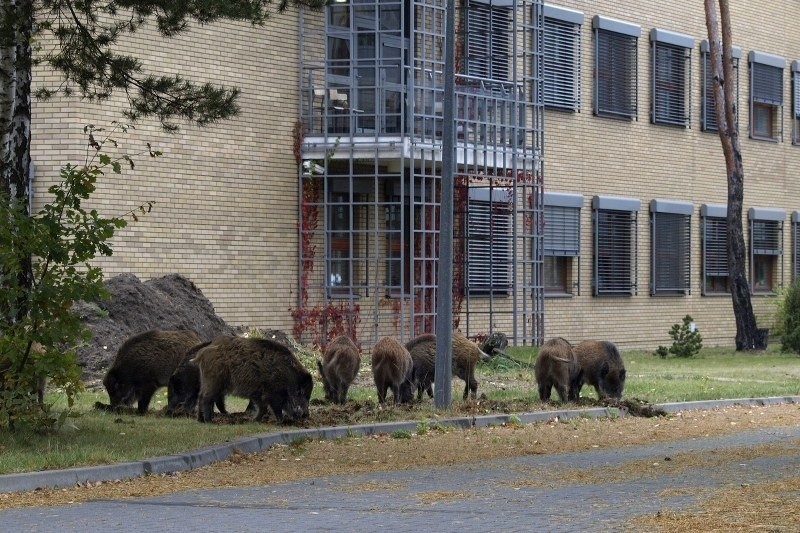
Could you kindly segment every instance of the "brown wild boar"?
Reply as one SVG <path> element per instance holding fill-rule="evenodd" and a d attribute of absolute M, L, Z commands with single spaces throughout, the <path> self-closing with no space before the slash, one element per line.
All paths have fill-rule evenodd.
<path fill-rule="evenodd" d="M 285 419 L 296 420 L 308 417 L 309 413 L 308 407 L 313 385 L 312 377 L 289 348 L 275 341 L 266 339 L 235 337 L 218 337 L 209 345 L 200 350 L 193 360 L 200 370 L 201 386 L 198 401 L 198 421 L 210 422 L 213 415 L 213 404 L 227 393 L 250 399 L 256 408 L 255 421 L 261 421 L 271 409 L 278 423 L 282 423 Z"/>
<path fill-rule="evenodd" d="M 327 347 L 323 355 L 322 361 L 316 361 L 322 380 L 326 399 L 331 402 L 341 404 L 346 402 L 347 393 L 359 370 L 360 360 L 360 354 L 358 348 L 349 337 L 343 335 L 335 338 Z"/>
<path fill-rule="evenodd" d="M 471 392 L 472 399 L 477 396 L 477 381 L 474 376 L 478 360 L 487 362 L 492 358 L 480 349 L 477 344 L 469 340 L 460 331 L 454 331 L 452 337 L 452 374 L 465 381 L 464 400 L 468 398 Z M 423 390 L 432 398 L 432 384 L 435 378 L 436 336 L 431 334 L 423 334 L 409 341 L 406 346 L 410 353 L 414 362 L 414 381 L 416 385 L 418 399 L 422 398 Z"/>
<path fill-rule="evenodd" d="M 380 404 L 385 404 L 388 388 L 392 389 L 394 404 L 411 402 L 413 394 L 411 389 L 413 376 L 413 362 L 407 349 L 396 339 L 392 337 L 384 337 L 377 342 L 372 351 L 371 357 L 372 371 Z"/>
<path fill-rule="evenodd" d="M 151 330 L 131 337 L 120 347 L 111 367 L 105 375 L 103 382 L 110 398 L 110 406 L 106 407 L 98 402 L 97 407 L 104 408 L 113 408 L 124 405 L 129 405 L 138 400 L 138 412 L 143 415 L 148 409 L 151 398 L 157 389 L 167 385 L 170 378 L 188 350 L 202 341 L 196 332 L 189 330 Z"/>
<path fill-rule="evenodd" d="M 578 392 L 584 383 L 594 386 L 600 399 L 606 398 L 621 399 L 626 377 L 626 372 L 623 361 L 615 345 L 607 341 L 588 340 L 580 343 L 573 348 L 582 371 L 582 375 Z"/>
<path fill-rule="evenodd" d="M 556 337 L 545 342 L 540 349 L 534 366 L 540 399 L 545 402 L 550 399 L 552 389 L 554 386 L 562 402 L 570 401 L 574 402 L 578 400 L 581 382 L 582 372 L 571 344 L 561 337 Z"/>

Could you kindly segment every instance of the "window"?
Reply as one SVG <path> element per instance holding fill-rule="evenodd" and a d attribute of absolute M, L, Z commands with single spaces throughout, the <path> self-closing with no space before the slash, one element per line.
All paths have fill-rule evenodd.
<path fill-rule="evenodd" d="M 750 71 L 750 137 L 754 139 L 771 140 L 775 141 L 782 140 L 783 130 L 782 117 L 783 95 L 783 69 L 785 65 L 785 58 L 761 52 L 751 51 L 749 55 Z"/>
<path fill-rule="evenodd" d="M 595 196 L 592 201 L 594 224 L 594 274 L 593 287 L 595 296 L 614 295 L 637 295 L 638 282 L 637 273 L 638 268 L 637 257 L 637 226 L 640 203 L 638 199 L 601 196 Z"/>
<path fill-rule="evenodd" d="M 715 204 L 702 204 L 701 209 L 702 286 L 702 295 L 725 294 L 730 293 L 728 264 L 727 227 L 727 206 Z"/>
<path fill-rule="evenodd" d="M 466 28 L 466 75 L 503 81 L 509 80 L 511 7 L 514 3 L 509 0 L 469 0 L 467 5 Z"/>
<path fill-rule="evenodd" d="M 800 211 L 794 211 L 791 218 L 792 226 L 792 236 L 793 246 L 792 250 L 793 254 L 792 259 L 792 283 L 797 283 L 800 278 Z"/>
<path fill-rule="evenodd" d="M 770 208 L 750 208 L 748 212 L 750 240 L 750 284 L 752 293 L 773 293 L 778 285 L 783 283 L 783 274 L 781 257 L 783 253 L 783 222 L 785 218 L 785 210 Z M 781 271 L 779 277 L 777 270 L 780 265 Z"/>
<path fill-rule="evenodd" d="M 510 195 L 511 191 L 503 188 L 471 187 L 469 191 L 467 218 L 467 232 L 468 287 L 471 294 L 482 293 L 507 294 L 511 287 L 511 231 L 512 227 Z"/>
<path fill-rule="evenodd" d="M 581 27 L 583 21 L 584 13 L 569 9 L 544 5 L 544 26 L 543 49 L 544 71 L 544 104 L 549 107 L 578 111 L 580 107 L 580 94 L 581 88 L 580 77 Z"/>
<path fill-rule="evenodd" d="M 650 204 L 651 240 L 651 259 L 650 263 L 651 277 L 650 295 L 686 295 L 691 293 L 691 214 L 694 206 L 689 202 L 654 199 Z"/>
<path fill-rule="evenodd" d="M 791 65 L 792 85 L 792 140 L 792 144 L 796 145 L 800 144 L 800 61 L 794 60 Z"/>
<path fill-rule="evenodd" d="M 579 287 L 578 281 L 572 279 L 573 263 L 580 259 L 580 209 L 583 203 L 583 196 L 576 194 L 553 193 L 545 192 L 544 197 L 544 275 L 545 293 L 551 295 L 573 294 L 573 287 Z"/>
<path fill-rule="evenodd" d="M 713 74 L 711 70 L 710 53 L 710 48 L 708 40 L 702 40 L 700 46 L 702 62 L 702 95 L 701 104 L 702 108 L 701 131 L 718 131 L 718 123 L 714 106 L 714 99 L 712 82 L 713 80 Z M 739 82 L 739 62 L 742 52 L 740 47 L 732 46 L 732 62 L 734 81 L 735 108 L 738 128 L 738 110 Z"/>
<path fill-rule="evenodd" d="M 637 119 L 637 81 L 638 75 L 637 44 L 640 33 L 640 26 L 596 15 L 593 19 L 595 46 L 594 71 L 594 111 L 596 115 L 618 118 Z"/>
<path fill-rule="evenodd" d="M 328 227 L 328 261 L 327 284 L 332 294 L 348 294 L 352 286 L 352 244 L 353 227 L 352 206 L 349 200 L 349 194 L 330 190 L 329 197 L 328 216 L 329 220 Z"/>
<path fill-rule="evenodd" d="M 653 28 L 651 32 L 651 59 L 652 63 L 651 92 L 652 105 L 651 110 L 651 123 L 674 125 L 689 127 L 691 118 L 691 94 L 690 89 L 691 67 L 691 52 L 694 42 L 692 37 L 669 31 Z"/>

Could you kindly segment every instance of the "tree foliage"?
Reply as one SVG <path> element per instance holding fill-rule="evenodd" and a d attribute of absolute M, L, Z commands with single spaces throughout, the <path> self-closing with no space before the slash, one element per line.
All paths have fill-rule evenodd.
<path fill-rule="evenodd" d="M 789 352 L 800 353 L 800 282 L 795 282 L 785 290 L 782 296 L 783 299 L 776 315 L 778 322 L 777 326 L 782 339 L 782 351 Z"/>
<path fill-rule="evenodd" d="M 95 135 L 103 130 L 87 127 L 90 157 L 83 166 L 66 165 L 61 169 L 60 182 L 48 188 L 53 200 L 31 217 L 16 199 L 0 198 L 0 269 L 4 289 L 0 296 L 0 423 L 12 428 L 18 421 L 41 426 L 56 422 L 49 415 L 49 409 L 36 394 L 45 378 L 64 392 L 71 407 L 74 395 L 81 389 L 80 372 L 75 360 L 75 349 L 88 335 L 85 325 L 71 309 L 73 303 L 80 300 L 95 301 L 106 295 L 101 269 L 89 263 L 97 256 L 111 256 L 112 250 L 108 242 L 117 230 L 127 225 L 124 217 L 103 218 L 95 209 L 87 210 L 83 205 L 95 189 L 97 180 L 108 170 L 121 174 L 124 164 L 134 167 L 130 155 L 114 161 L 102 151 L 105 144 L 115 142 L 109 137 L 97 141 Z M 25 257 L 32 257 L 33 285 L 28 287 L 19 283 L 18 269 Z M 147 212 L 153 204 L 147 203 L 136 208 Z M 154 157 L 159 153 L 151 150 L 148 154 Z M 28 311 L 20 314 L 20 306 Z"/>

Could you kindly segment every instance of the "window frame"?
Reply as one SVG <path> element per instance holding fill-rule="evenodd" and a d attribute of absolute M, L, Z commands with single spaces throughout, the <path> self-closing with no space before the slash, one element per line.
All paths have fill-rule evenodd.
<path fill-rule="evenodd" d="M 499 81 L 508 81 L 510 77 L 512 51 L 511 37 L 512 11 L 514 4 L 514 0 L 467 0 L 466 4 L 464 45 L 465 56 L 464 61 L 465 74 L 470 77 L 489 79 Z M 499 30 L 505 22 L 505 31 Z M 499 35 L 506 38 L 495 39 Z M 490 27 L 488 32 L 483 28 Z"/>
<path fill-rule="evenodd" d="M 553 263 L 554 269 L 562 271 L 561 285 L 548 284 L 550 269 L 546 268 L 544 277 L 545 291 L 545 297 L 562 296 L 573 296 L 575 288 L 580 296 L 580 245 L 581 211 L 583 203 L 583 196 L 579 194 L 544 192 L 543 197 L 543 218 L 544 222 L 543 239 L 543 258 L 546 263 Z M 574 262 L 577 262 L 577 274 L 574 273 Z"/>
<path fill-rule="evenodd" d="M 598 15 L 594 15 L 593 20 L 594 54 L 593 75 L 593 113 L 597 116 L 627 120 L 638 120 L 638 40 L 641 34 L 641 26 Z M 621 72 L 620 78 L 624 77 L 628 79 L 619 79 L 614 75 Z"/>
<path fill-rule="evenodd" d="M 701 249 L 701 296 L 710 296 L 730 295 L 730 275 L 728 267 L 727 222 L 727 206 L 719 204 L 702 204 L 700 211 Z M 710 269 L 715 276 L 708 274 Z M 722 290 L 717 286 L 723 285 Z"/>
<path fill-rule="evenodd" d="M 544 9 L 543 66 L 543 99 L 544 107 L 579 112 L 581 103 L 581 31 L 584 20 L 584 12 L 545 4 Z"/>
<path fill-rule="evenodd" d="M 513 262 L 512 237 L 513 226 L 512 213 L 512 190 L 505 187 L 491 187 L 471 186 L 468 190 L 466 224 L 467 234 L 465 256 L 467 262 L 466 275 L 466 290 L 471 295 L 510 295 L 512 290 Z M 489 224 L 480 224 L 484 220 Z"/>
<path fill-rule="evenodd" d="M 710 56 L 710 46 L 708 40 L 705 39 L 700 42 L 701 64 L 702 71 L 701 78 L 701 131 L 714 132 L 718 132 L 718 124 L 714 107 L 714 100 L 712 88 L 712 84 Z M 739 116 L 739 108 L 738 104 L 740 91 L 740 85 L 739 66 L 742 55 L 742 51 L 741 47 L 733 46 L 731 59 L 732 67 L 735 77 L 735 100 L 736 128 L 738 132 Z"/>
<path fill-rule="evenodd" d="M 650 228 L 651 232 L 650 247 L 650 296 L 683 296 L 691 294 L 691 215 L 694 207 L 691 202 L 674 200 L 654 199 L 650 201 Z M 661 281 L 670 278 L 667 286 L 663 286 Z M 662 240 L 667 240 L 662 245 Z"/>
<path fill-rule="evenodd" d="M 784 269 L 782 260 L 784 245 L 783 225 L 785 218 L 785 210 L 776 208 L 759 208 L 753 207 L 748 210 L 749 246 L 749 262 L 751 294 L 774 294 L 777 288 L 783 286 L 784 276 Z M 757 285 L 756 281 L 760 276 L 761 267 L 766 263 L 768 283 L 764 286 Z"/>
<path fill-rule="evenodd" d="M 683 127 L 687 128 L 691 126 L 691 84 L 692 50 L 694 46 L 694 39 L 690 36 L 654 27 L 650 32 L 651 52 L 651 104 L 650 117 L 651 123 Z"/>
<path fill-rule="evenodd" d="M 778 142 L 783 142 L 783 71 L 786 66 L 786 61 L 783 57 L 762 52 L 752 51 L 748 55 L 750 75 L 749 123 L 749 135 L 751 139 Z M 772 130 L 771 133 L 756 130 L 758 123 L 756 119 L 756 113 L 765 110 L 769 111 L 769 126 Z"/>
<path fill-rule="evenodd" d="M 641 207 L 640 199 L 603 196 L 594 196 L 592 201 L 593 235 L 593 296 L 635 296 L 638 292 L 638 213 Z"/>

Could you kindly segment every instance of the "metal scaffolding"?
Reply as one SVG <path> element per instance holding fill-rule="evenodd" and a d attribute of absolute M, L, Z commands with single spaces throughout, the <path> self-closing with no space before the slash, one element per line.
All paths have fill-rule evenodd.
<path fill-rule="evenodd" d="M 349 333 L 367 346 L 386 334 L 405 340 L 420 333 L 437 331 L 436 308 L 444 89 L 445 0 L 352 0 L 329 4 L 324 13 L 304 11 L 300 19 L 301 45 L 300 119 L 295 138 L 299 167 L 299 266 L 295 332 L 307 342 L 325 343 L 335 333 Z M 456 18 L 455 128 L 453 326 L 472 337 L 502 331 L 513 344 L 540 345 L 544 334 L 542 259 L 542 161 L 543 139 L 542 72 L 542 1 L 466 0 L 458 3 Z"/>

